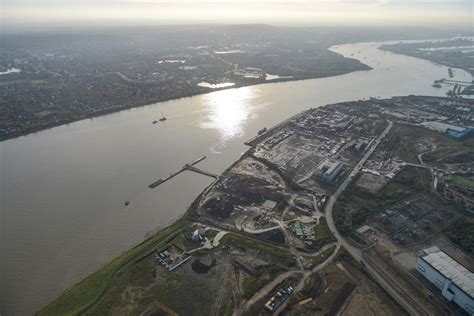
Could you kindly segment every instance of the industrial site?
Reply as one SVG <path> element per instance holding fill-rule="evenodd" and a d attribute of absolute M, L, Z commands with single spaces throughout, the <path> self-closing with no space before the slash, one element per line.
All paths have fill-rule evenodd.
<path fill-rule="evenodd" d="M 220 176 L 196 167 L 205 157 L 199 158 L 176 173 L 193 171 L 216 179 L 193 203 L 184 217 L 127 253 L 115 270 L 109 289 L 81 312 L 98 315 L 106 310 L 119 314 L 162 315 L 194 314 L 205 315 L 404 315 L 472 315 L 474 311 L 473 242 L 472 238 L 474 187 L 474 102 L 450 98 L 408 96 L 383 100 L 377 99 L 339 103 L 305 111 L 269 129 L 264 129 L 247 143 L 249 150 Z M 44 308 L 44 314 L 78 295 L 75 288 Z M 86 288 L 94 283 L 94 274 L 77 286 Z M 168 177 L 150 185 L 151 190 L 166 181 Z"/>

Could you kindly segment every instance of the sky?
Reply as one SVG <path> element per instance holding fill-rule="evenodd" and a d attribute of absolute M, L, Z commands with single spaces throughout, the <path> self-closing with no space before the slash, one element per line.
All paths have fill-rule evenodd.
<path fill-rule="evenodd" d="M 473 14 L 474 0 L 81 0 L 0 0 L 1 27 L 55 25 L 59 26 L 72 25 L 136 25 L 240 23 L 262 23 L 293 26 L 304 25 L 388 25 L 454 27 L 473 28 Z"/>

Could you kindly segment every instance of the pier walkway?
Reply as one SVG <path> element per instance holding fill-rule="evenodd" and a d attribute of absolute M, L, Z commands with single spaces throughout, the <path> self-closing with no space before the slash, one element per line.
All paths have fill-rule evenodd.
<path fill-rule="evenodd" d="M 441 82 L 448 83 L 456 83 L 466 85 L 471 85 L 474 83 L 472 82 L 463 81 L 451 79 L 444 79 L 442 80 L 441 81 Z"/>
<path fill-rule="evenodd" d="M 192 171 L 217 179 L 219 176 L 210 172 L 206 171 L 203 170 L 193 166 L 194 165 L 186 164 L 183 168 L 183 170 L 188 170 Z"/>
<path fill-rule="evenodd" d="M 154 182 L 147 187 L 152 188 L 154 188 L 160 185 L 176 176 L 182 172 L 186 170 L 192 171 L 207 176 L 217 179 L 219 176 L 210 172 L 200 169 L 194 166 L 194 165 L 198 163 L 206 158 L 206 156 L 202 156 L 190 163 L 187 163 L 179 170 L 173 173 L 172 173 L 168 176 L 160 179 Z"/>

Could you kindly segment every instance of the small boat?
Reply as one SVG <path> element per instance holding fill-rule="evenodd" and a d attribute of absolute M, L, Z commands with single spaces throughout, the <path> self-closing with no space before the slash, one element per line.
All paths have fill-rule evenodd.
<path fill-rule="evenodd" d="M 161 121 L 166 121 L 167 119 L 163 114 L 162 112 L 162 117 L 158 120 Z"/>
<path fill-rule="evenodd" d="M 129 201 L 125 201 L 125 206 L 127 206 L 131 203 Z"/>
<path fill-rule="evenodd" d="M 265 126 L 264 128 L 259 130 L 258 133 L 258 135 L 260 135 L 266 132 L 267 130 L 267 129 Z"/>
<path fill-rule="evenodd" d="M 159 121 L 155 120 L 151 123 L 155 124 Z"/>

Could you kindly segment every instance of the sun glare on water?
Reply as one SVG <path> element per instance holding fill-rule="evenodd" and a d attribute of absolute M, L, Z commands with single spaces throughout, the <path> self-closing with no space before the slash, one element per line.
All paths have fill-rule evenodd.
<path fill-rule="evenodd" d="M 250 118 L 251 112 L 250 100 L 254 97 L 254 90 L 250 88 L 245 88 L 243 89 L 232 89 L 211 93 L 207 95 L 207 99 L 209 107 L 208 115 L 205 120 L 201 123 L 201 127 L 206 128 L 218 129 L 220 139 L 223 143 L 242 135 L 246 121 Z"/>

